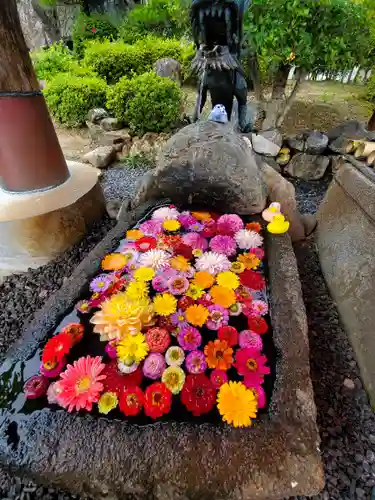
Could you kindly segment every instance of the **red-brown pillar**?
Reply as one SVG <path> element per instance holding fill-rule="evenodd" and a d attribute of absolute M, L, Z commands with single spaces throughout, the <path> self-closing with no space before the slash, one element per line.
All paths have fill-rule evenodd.
<path fill-rule="evenodd" d="M 22 32 L 15 0 L 0 0 L 0 187 L 8 191 L 19 192 L 46 189 L 62 184 L 70 175 L 50 117 L 44 98 L 40 92 L 39 86 Z"/>

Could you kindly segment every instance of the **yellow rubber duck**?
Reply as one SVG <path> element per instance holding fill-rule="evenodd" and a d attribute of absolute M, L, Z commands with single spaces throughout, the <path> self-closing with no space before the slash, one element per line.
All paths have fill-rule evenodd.
<path fill-rule="evenodd" d="M 273 218 L 271 222 L 267 225 L 267 229 L 270 233 L 275 234 L 283 234 L 287 232 L 289 228 L 290 224 L 289 222 L 285 220 L 285 218 L 282 214 L 278 214 L 273 217 Z"/>
<path fill-rule="evenodd" d="M 265 209 L 262 213 L 262 218 L 268 222 L 271 222 L 273 218 L 277 215 L 281 213 L 281 208 L 280 203 L 276 202 L 274 202 L 269 205 L 269 207 Z"/>

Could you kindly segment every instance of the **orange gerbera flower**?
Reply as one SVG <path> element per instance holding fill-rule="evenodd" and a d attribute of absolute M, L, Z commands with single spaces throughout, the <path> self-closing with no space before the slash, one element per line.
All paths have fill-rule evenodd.
<path fill-rule="evenodd" d="M 247 269 L 257 269 L 261 262 L 261 260 L 253 253 L 245 253 L 238 256 L 238 261 L 242 263 L 245 267 Z"/>
<path fill-rule="evenodd" d="M 254 231 L 259 233 L 261 230 L 262 229 L 261 224 L 260 224 L 256 222 L 251 222 L 247 224 L 246 225 L 246 229 L 250 231 Z"/>
<path fill-rule="evenodd" d="M 128 230 L 126 234 L 126 237 L 128 240 L 135 241 L 143 237 L 144 235 L 143 231 L 142 231 L 138 229 L 131 229 L 133 230 Z"/>
<path fill-rule="evenodd" d="M 125 267 L 128 261 L 128 257 L 126 255 L 119 253 L 113 253 L 105 256 L 101 263 L 102 267 L 102 269 L 108 271 L 112 271 L 119 270 Z"/>
<path fill-rule="evenodd" d="M 201 288 L 205 289 L 209 288 L 214 284 L 215 278 L 209 273 L 205 271 L 199 271 L 195 274 L 194 279 L 194 284 Z"/>
<path fill-rule="evenodd" d="M 214 285 L 210 290 L 210 294 L 212 298 L 212 302 L 217 305 L 219 305 L 225 308 L 229 308 L 231 306 L 236 302 L 236 298 L 235 294 L 233 290 L 219 285 Z"/>
<path fill-rule="evenodd" d="M 192 325 L 202 327 L 204 323 L 205 323 L 207 319 L 209 314 L 207 308 L 200 304 L 196 305 L 197 304 L 190 306 L 186 309 L 185 313 L 185 317 L 188 322 Z"/>
<path fill-rule="evenodd" d="M 212 219 L 211 214 L 208 212 L 192 212 L 192 216 L 196 219 L 200 221 L 207 221 Z"/>
<path fill-rule="evenodd" d="M 170 263 L 171 267 L 179 271 L 183 271 L 184 272 L 188 270 L 190 266 L 189 262 L 186 258 L 181 255 L 179 255 L 170 259 Z"/>
<path fill-rule="evenodd" d="M 217 369 L 225 371 L 229 369 L 233 362 L 233 349 L 229 347 L 227 341 L 216 339 L 217 340 L 208 342 L 204 349 L 204 354 L 205 354 L 208 367 L 212 369 Z"/>

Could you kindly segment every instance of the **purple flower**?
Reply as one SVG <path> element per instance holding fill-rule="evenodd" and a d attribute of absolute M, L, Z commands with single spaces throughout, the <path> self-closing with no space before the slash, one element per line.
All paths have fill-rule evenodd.
<path fill-rule="evenodd" d="M 184 235 L 183 236 L 183 242 L 194 250 L 195 249 L 206 250 L 208 246 L 208 243 L 206 238 L 202 237 L 199 233 L 195 232 L 191 232 Z"/>
<path fill-rule="evenodd" d="M 204 354 L 201 352 L 196 350 L 191 352 L 187 355 L 185 363 L 186 364 L 186 368 L 190 374 L 197 374 L 204 373 L 207 368 L 207 363 Z"/>
<path fill-rule="evenodd" d="M 239 335 L 239 344 L 241 348 L 252 348 L 261 351 L 263 347 L 261 336 L 249 330 L 243 330 Z"/>
<path fill-rule="evenodd" d="M 199 330 L 191 326 L 188 326 L 180 331 L 177 338 L 180 346 L 186 351 L 192 351 L 198 348 L 202 342 L 202 338 Z"/>
<path fill-rule="evenodd" d="M 100 293 L 105 291 L 111 286 L 113 278 L 111 275 L 103 274 L 101 274 L 92 280 L 90 284 L 90 289 L 91 291 Z"/>
<path fill-rule="evenodd" d="M 155 276 L 152 281 L 152 285 L 154 289 L 158 292 L 162 293 L 165 292 L 168 288 L 168 283 L 166 279 L 162 276 Z"/>
<path fill-rule="evenodd" d="M 197 222 L 196 219 L 192 216 L 190 212 L 186 211 L 184 212 L 182 212 L 178 217 L 179 222 L 180 222 L 185 229 L 189 227 L 191 225 Z"/>
<path fill-rule="evenodd" d="M 209 315 L 206 324 L 207 328 L 211 330 L 218 330 L 222 326 L 228 325 L 229 319 L 229 315 L 227 309 L 219 305 L 212 305 L 208 307 Z"/>
<path fill-rule="evenodd" d="M 188 231 L 193 232 L 199 233 L 204 230 L 204 225 L 196 221 L 194 223 L 188 226 Z"/>
<path fill-rule="evenodd" d="M 159 353 L 152 353 L 148 355 L 143 364 L 143 372 L 144 376 L 153 380 L 159 379 L 165 369 L 166 365 L 165 359 L 163 355 Z"/>
<path fill-rule="evenodd" d="M 236 252 L 236 243 L 234 239 L 230 236 L 226 235 L 217 235 L 211 239 L 210 244 L 209 244 L 212 251 L 229 256 L 233 256 Z"/>
<path fill-rule="evenodd" d="M 147 236 L 156 236 L 160 233 L 162 232 L 162 224 L 163 220 L 157 219 L 151 219 L 142 223 L 139 227 L 140 230 Z"/>
<path fill-rule="evenodd" d="M 175 313 L 171 315 L 171 323 L 177 328 L 181 330 L 189 325 L 185 318 L 185 314 L 183 310 L 179 309 L 175 312 Z"/>
<path fill-rule="evenodd" d="M 105 347 L 105 351 L 110 358 L 112 359 L 116 359 L 117 357 L 117 353 L 116 344 L 111 342 L 108 342 Z"/>

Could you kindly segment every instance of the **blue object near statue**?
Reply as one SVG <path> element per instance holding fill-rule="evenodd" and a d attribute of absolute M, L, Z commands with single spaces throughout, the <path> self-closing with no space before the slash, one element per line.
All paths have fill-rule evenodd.
<path fill-rule="evenodd" d="M 226 110 L 224 105 L 220 104 L 218 104 L 213 107 L 212 111 L 211 111 L 208 119 L 216 122 L 225 124 L 228 123 L 228 118 Z"/>

